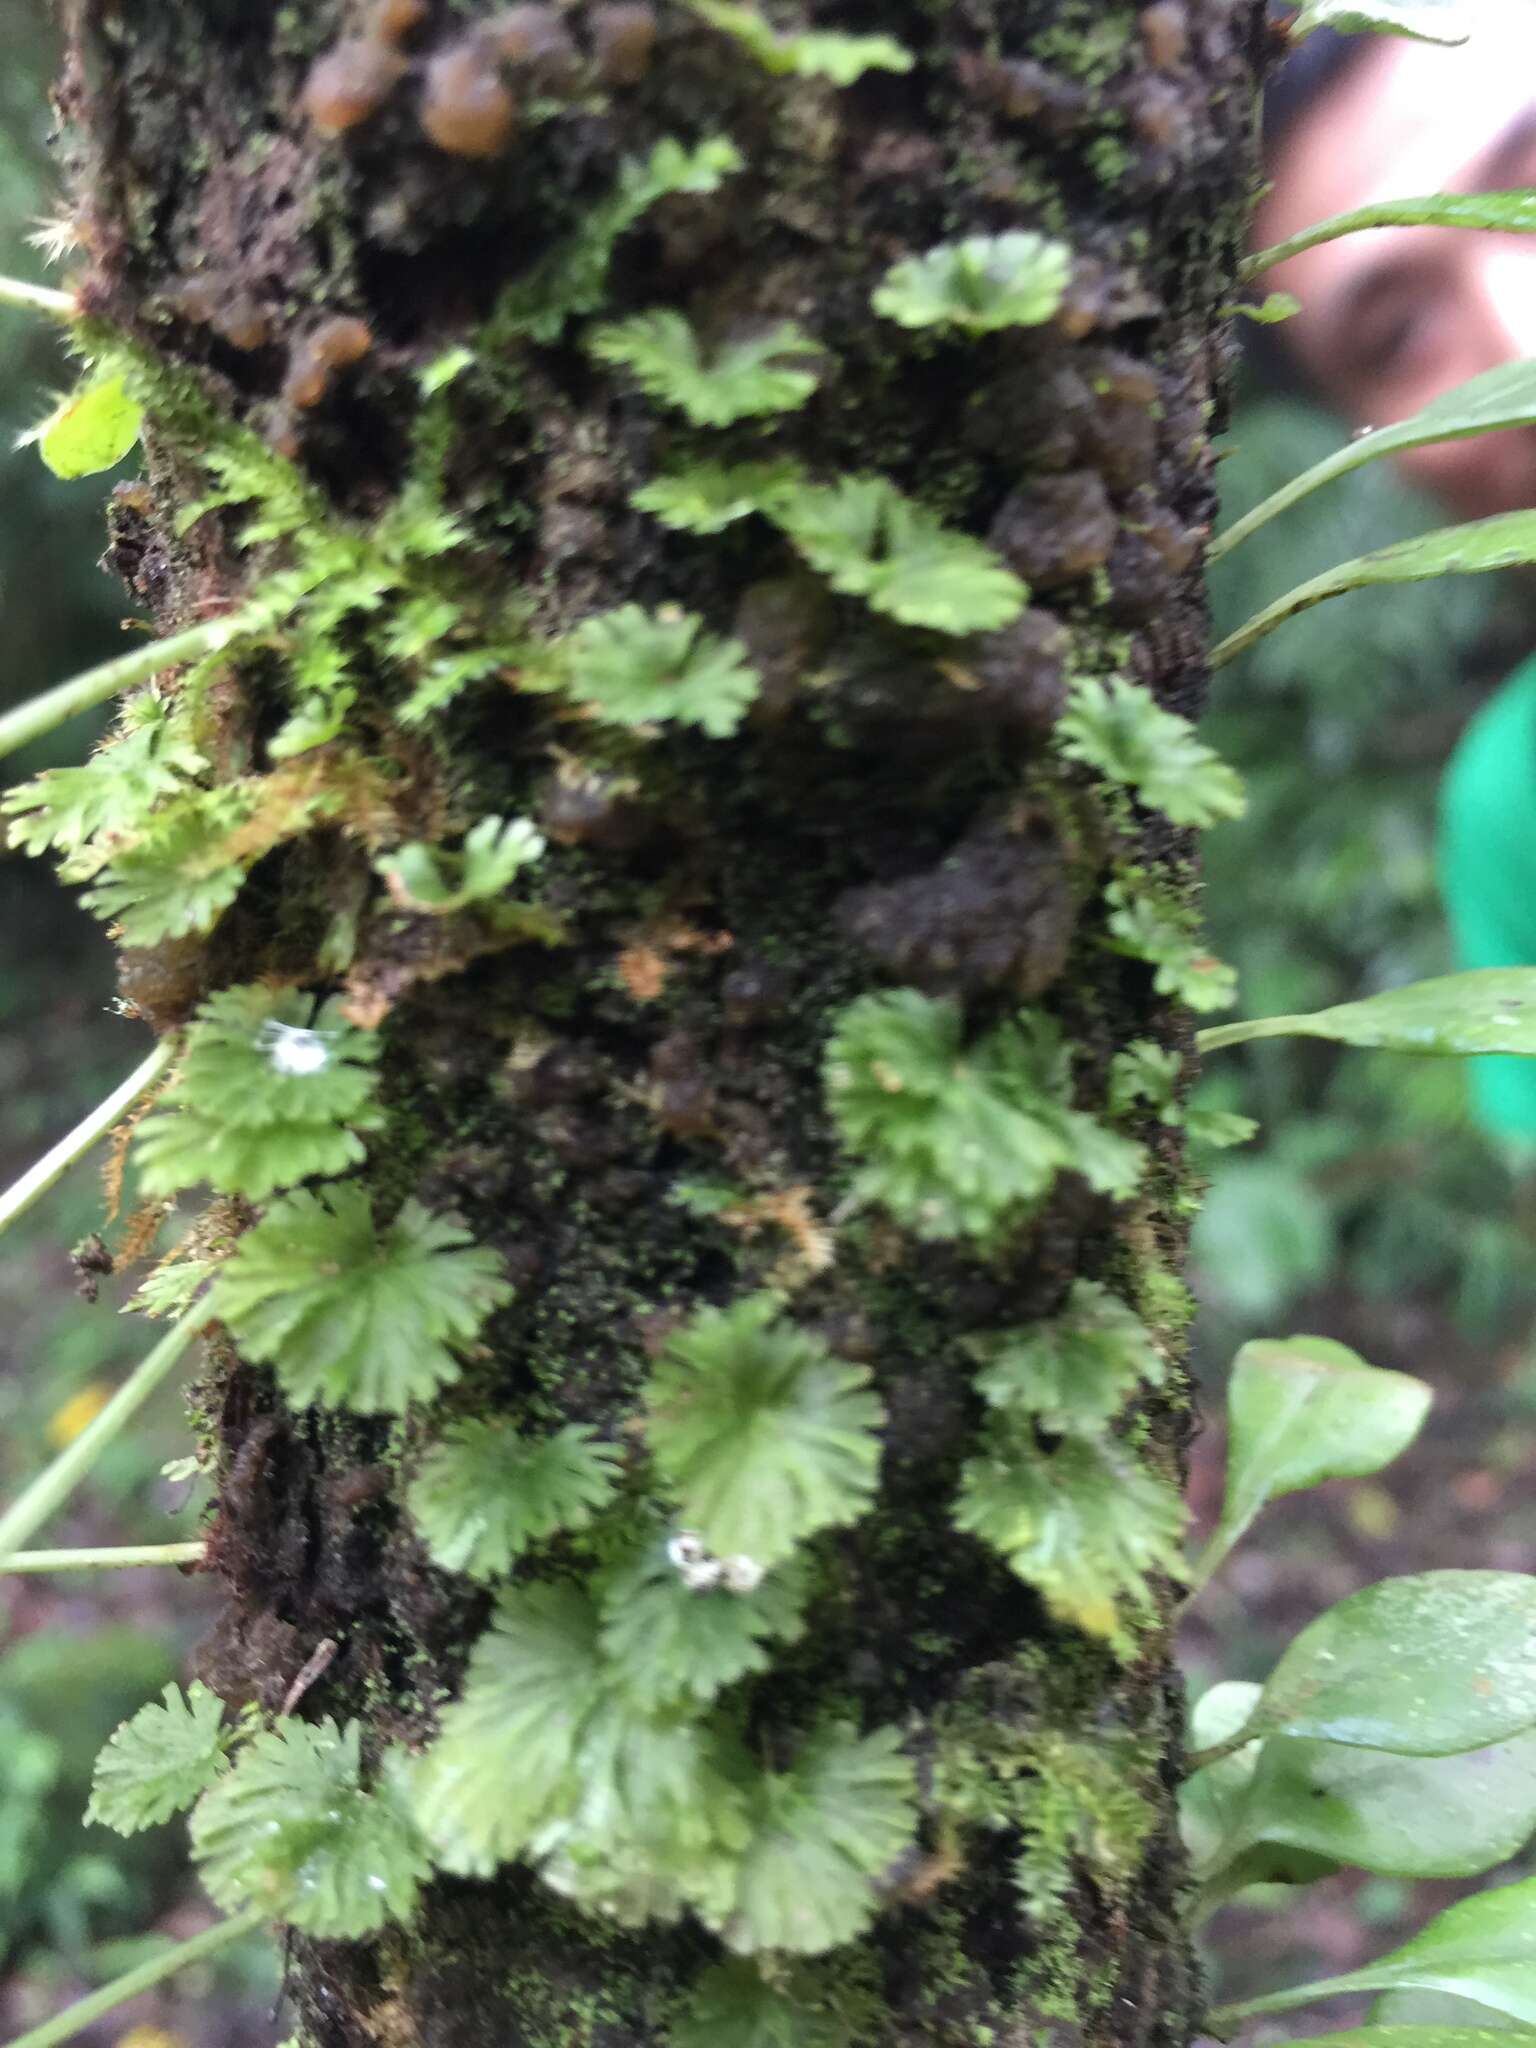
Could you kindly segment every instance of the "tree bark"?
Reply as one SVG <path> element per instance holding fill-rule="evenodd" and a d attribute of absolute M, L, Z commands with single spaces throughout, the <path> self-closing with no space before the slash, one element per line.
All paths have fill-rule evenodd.
<path fill-rule="evenodd" d="M 887 1413 L 881 1496 L 864 1521 L 822 1538 L 825 1577 L 804 1638 L 747 1687 L 746 1723 L 761 1754 L 783 1755 L 823 1716 L 900 1729 L 918 1766 L 924 1833 L 868 1935 L 817 1964 L 825 2007 L 861 2045 L 1184 2042 L 1199 2017 L 1173 1820 L 1181 1703 L 1167 1641 L 1172 1589 L 1126 1659 L 1067 1625 L 949 1516 L 981 1419 L 965 1337 L 1050 1318 L 1076 1278 L 1105 1282 L 1154 1326 L 1175 1369 L 1126 1416 L 1151 1467 L 1176 1473 L 1191 1420 L 1178 1368 L 1177 1287 L 1189 1186 L 1176 1131 L 1143 1118 L 1153 1164 L 1136 1199 L 1115 1204 L 1070 1173 L 996 1254 L 839 1208 L 848 1183 L 822 1080 L 834 1014 L 863 991 L 904 986 L 955 999 L 978 1034 L 1029 1000 L 1061 1023 L 1082 1107 L 1102 1105 L 1111 1057 L 1140 1038 L 1188 1052 L 1188 1021 L 1152 989 L 1152 970 L 1103 944 L 1111 854 L 1189 894 L 1191 838 L 1147 811 L 1107 822 L 1049 736 L 1073 677 L 1129 673 L 1182 714 L 1200 709 L 1206 632 L 1198 545 L 1212 515 L 1210 439 L 1249 185 L 1260 1 L 820 0 L 777 19 L 897 38 L 917 63 L 849 85 L 769 71 L 685 5 L 568 7 L 574 71 L 521 84 L 516 129 L 484 155 L 499 115 L 471 105 L 474 9 L 437 0 L 408 28 L 375 109 L 338 134 L 331 109 L 365 20 L 336 0 L 67 1 L 71 52 L 61 91 L 89 269 L 86 303 L 299 463 L 339 516 L 375 518 L 411 474 L 422 370 L 462 343 L 483 359 L 447 389 L 446 502 L 470 534 L 453 563 L 482 592 L 524 591 L 546 636 L 619 604 L 680 605 L 745 643 L 764 689 L 732 738 L 671 725 L 618 751 L 501 677 L 475 683 L 427 729 L 397 725 L 398 678 L 366 672 L 350 717 L 388 764 L 393 838 L 443 839 L 487 812 L 539 821 L 562 942 L 475 949 L 455 922 L 401 910 L 373 880 L 366 834 L 323 825 L 267 854 L 210 936 L 123 954 L 124 994 L 164 1030 L 210 989 L 265 976 L 345 989 L 354 1016 L 385 1031 L 387 1129 L 369 1137 L 369 1186 L 464 1218 L 517 1285 L 447 1410 L 593 1425 L 619 1443 L 649 1361 L 688 1312 L 767 1284 L 788 1290 L 798 1322 L 871 1369 Z M 388 1740 L 421 1746 L 488 1613 L 485 1589 L 433 1567 L 401 1503 L 421 1429 L 284 1404 L 271 1376 L 214 1343 L 202 1396 L 222 1475 L 212 1539 L 229 1606 L 201 1667 L 218 1691 L 274 1710 L 322 1643 L 338 1646 L 297 1711 L 362 1717 Z M 357 1944 L 289 1941 L 289 1986 L 306 2048 L 641 2048 L 721 1951 L 694 1926 L 611 1928 L 514 1864 L 491 1880 L 437 1879 L 412 1925 Z M 746 161 L 717 193 L 664 199 L 616 240 L 600 317 L 676 307 L 707 333 L 796 320 L 826 351 L 808 406 L 710 439 L 578 347 L 579 322 L 541 339 L 503 327 L 499 361 L 482 358 L 498 296 L 568 241 L 658 141 L 719 135 Z M 991 539 L 1034 592 L 1018 623 L 963 639 L 903 627 L 829 593 L 762 521 L 674 533 L 629 503 L 659 472 L 724 448 L 729 460 L 796 458 L 821 478 L 878 472 L 960 530 Z M 1143 1813 L 1116 1854 L 1113 1819 L 1083 1809 L 1055 1907 L 1024 1912 L 1010 1874 L 1018 1830 L 947 1826 L 937 1749 L 973 1722 L 994 1769 L 1049 1780 L 1050 1741 L 1077 1767 L 1097 1755 Z M 893 263 L 962 237 L 1025 227 L 1070 244 L 1072 283 L 1052 320 L 961 340 L 876 319 L 869 296 Z M 239 600 L 253 573 L 234 513 L 177 526 L 207 485 L 185 428 L 163 418 L 148 437 L 150 492 L 119 496 L 117 553 L 166 631 Z M 260 764 L 282 688 L 266 655 L 219 685 L 219 770 Z M 677 1202 L 682 1182 L 723 1182 L 779 1206 L 721 1220 Z M 349 909 L 359 917 L 350 965 L 320 960 L 325 933 Z M 365 322 L 353 362 L 317 333 L 338 317 Z"/>

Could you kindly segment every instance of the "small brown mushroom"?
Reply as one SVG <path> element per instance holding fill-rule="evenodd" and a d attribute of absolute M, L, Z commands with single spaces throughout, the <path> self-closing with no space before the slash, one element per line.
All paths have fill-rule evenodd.
<path fill-rule="evenodd" d="M 657 37 L 657 23 L 654 10 L 642 0 L 617 0 L 617 4 L 600 5 L 593 10 L 590 30 L 595 61 L 601 78 L 608 85 L 631 85 L 640 82 L 650 69 Z"/>
<path fill-rule="evenodd" d="M 487 33 L 494 37 L 501 59 L 528 73 L 533 80 L 550 90 L 559 90 L 573 83 L 579 67 L 579 54 L 557 8 L 541 4 L 514 5 L 487 24 Z"/>
<path fill-rule="evenodd" d="M 373 347 L 373 335 L 367 323 L 354 316 L 335 316 L 324 322 L 308 336 L 294 344 L 280 397 L 290 406 L 308 410 L 319 404 L 326 394 L 334 371 L 360 360 Z"/>
<path fill-rule="evenodd" d="M 345 38 L 315 60 L 301 94 L 301 105 L 312 126 L 322 135 L 336 137 L 372 117 L 407 68 L 405 59 L 390 45 L 367 36 Z"/>
<path fill-rule="evenodd" d="M 518 125 L 518 104 L 499 74 L 497 47 L 487 34 L 474 33 L 436 53 L 428 66 L 420 118 L 422 127 L 434 144 L 448 154 L 485 159 L 501 153 Z"/>
<path fill-rule="evenodd" d="M 429 11 L 425 0 L 377 0 L 369 21 L 369 33 L 373 40 L 395 46 L 424 19 Z"/>

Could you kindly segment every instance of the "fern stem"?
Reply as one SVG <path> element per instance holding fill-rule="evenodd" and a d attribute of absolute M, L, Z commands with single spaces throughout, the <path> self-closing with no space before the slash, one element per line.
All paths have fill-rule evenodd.
<path fill-rule="evenodd" d="M 81 317 L 77 302 L 72 294 L 0 275 L 0 305 L 19 310 L 38 312 L 60 320 L 72 322 Z"/>
<path fill-rule="evenodd" d="M 138 1365 L 104 1407 L 43 1472 L 38 1475 L 0 1521 L 0 1556 L 21 1548 L 29 1536 L 60 1507 L 100 1456 L 167 1376 L 207 1316 L 195 1310 L 169 1331 Z"/>
<path fill-rule="evenodd" d="M 0 1195 L 0 1233 L 15 1221 L 103 1136 L 113 1128 L 132 1105 L 166 1069 L 175 1053 L 175 1040 L 169 1038 L 161 1042 L 147 1058 L 70 1132 Z"/>
<path fill-rule="evenodd" d="M 260 1908 L 250 1908 L 167 1950 L 76 2002 L 63 2012 L 10 2042 L 7 2048 L 53 2048 L 72 2039 L 99 2018 L 172 1975 L 211 1956 L 263 1925 L 264 1915 Z"/>
<path fill-rule="evenodd" d="M 1261 1019 L 1244 1020 L 1196 1032 L 1196 1048 L 1202 1056 L 1226 1047 L 1265 1038 L 1299 1035 L 1308 1035 L 1306 1028 L 1313 1020 L 1303 1015 L 1285 1015 Z"/>
<path fill-rule="evenodd" d="M 202 1540 L 158 1545 L 54 1550 L 18 1551 L 0 1556 L 0 1575 L 27 1573 L 49 1573 L 89 1569 L 122 1569 L 141 1566 L 176 1565 L 200 1561 L 206 1553 L 206 1545 Z"/>
<path fill-rule="evenodd" d="M 70 718 L 173 666 L 196 659 L 228 643 L 240 628 L 234 618 L 222 616 L 182 632 L 146 643 L 132 652 L 99 665 L 23 703 L 0 718 L 0 758 L 10 754 Z"/>

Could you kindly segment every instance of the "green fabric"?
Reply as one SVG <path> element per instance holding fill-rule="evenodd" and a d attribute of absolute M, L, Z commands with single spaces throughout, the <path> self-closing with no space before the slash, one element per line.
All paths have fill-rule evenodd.
<path fill-rule="evenodd" d="M 1512 676 L 1469 725 L 1452 756 L 1441 789 L 1438 857 L 1441 885 L 1460 967 L 1536 966 L 1536 661 L 1534 657 Z M 1536 1141 L 1536 1058 L 1488 1057 L 1470 1062 L 1473 1099 L 1479 1121 L 1491 1135 L 1507 1141 Z"/>

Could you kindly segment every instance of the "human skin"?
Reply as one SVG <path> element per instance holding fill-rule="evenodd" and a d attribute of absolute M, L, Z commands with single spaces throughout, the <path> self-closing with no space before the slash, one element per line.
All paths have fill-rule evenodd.
<path fill-rule="evenodd" d="M 1310 381 L 1357 426 L 1381 427 L 1407 417 L 1434 397 L 1485 370 L 1536 355 L 1536 237 L 1423 227 L 1377 229 L 1340 238 L 1296 256 L 1268 273 L 1267 283 L 1297 296 L 1303 310 L 1284 329 L 1285 338 Z M 1509 9 L 1509 17 L 1457 50 L 1382 38 L 1287 133 L 1256 221 L 1256 244 L 1270 247 L 1320 219 L 1389 199 L 1448 191 L 1487 191 L 1536 184 L 1536 10 Z M 1536 428 L 1422 448 L 1401 460 L 1403 472 L 1468 518 L 1536 505 Z"/>

